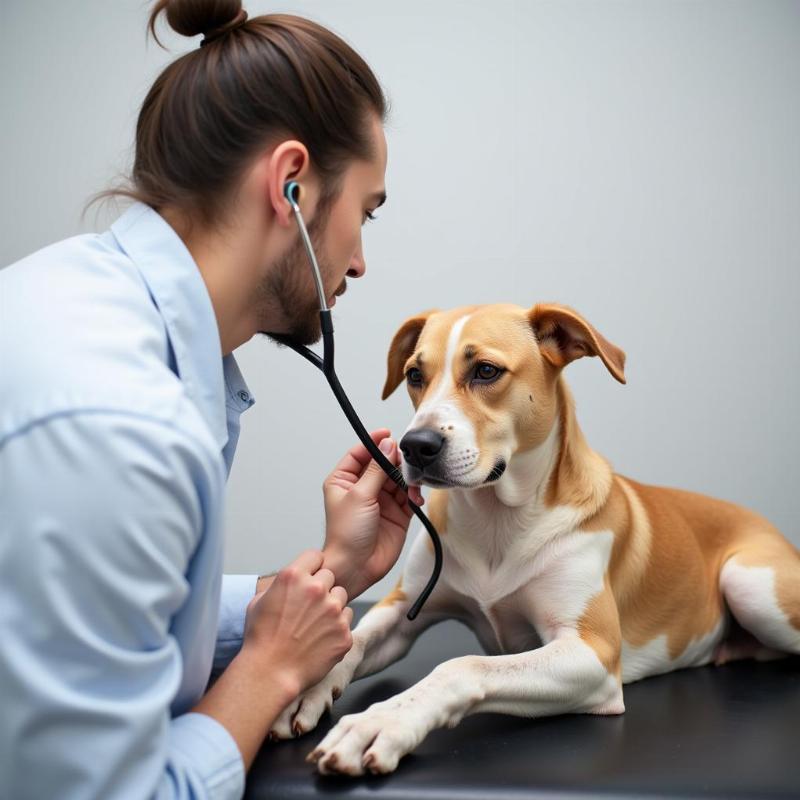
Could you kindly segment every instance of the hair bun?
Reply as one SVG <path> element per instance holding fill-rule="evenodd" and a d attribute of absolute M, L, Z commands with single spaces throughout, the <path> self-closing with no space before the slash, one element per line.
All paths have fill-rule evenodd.
<path fill-rule="evenodd" d="M 242 0 L 158 0 L 150 16 L 149 28 L 157 41 L 154 27 L 156 19 L 161 12 L 165 11 L 168 24 L 173 30 L 182 35 L 190 37 L 202 34 L 209 34 L 234 23 L 242 12 Z"/>

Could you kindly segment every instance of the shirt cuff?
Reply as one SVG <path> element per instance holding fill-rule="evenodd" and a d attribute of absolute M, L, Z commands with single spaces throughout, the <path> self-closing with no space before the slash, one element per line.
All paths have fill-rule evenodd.
<path fill-rule="evenodd" d="M 223 575 L 217 636 L 214 660 L 214 670 L 224 669 L 238 652 L 243 640 L 246 609 L 248 604 L 255 595 L 258 575 Z"/>
<path fill-rule="evenodd" d="M 245 780 L 244 764 L 238 748 L 230 733 L 217 721 L 202 713 L 191 712 L 172 719 L 170 727 L 170 756 L 177 762 L 175 766 L 185 775 L 192 774 L 192 778 L 200 780 L 205 788 L 205 795 L 211 800 L 240 800 L 244 792 Z"/>

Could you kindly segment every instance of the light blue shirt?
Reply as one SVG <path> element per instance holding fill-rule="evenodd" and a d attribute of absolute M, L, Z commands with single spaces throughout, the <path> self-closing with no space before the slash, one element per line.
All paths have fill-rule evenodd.
<path fill-rule="evenodd" d="M 243 761 L 230 734 L 211 717 L 189 712 L 205 691 L 213 667 L 225 667 L 241 646 L 246 603 L 254 595 L 256 576 L 222 576 L 224 488 L 239 434 L 239 415 L 254 402 L 231 355 L 223 358 L 215 315 L 198 267 L 174 230 L 151 208 L 137 202 L 105 233 L 76 236 L 45 248 L 0 271 L 0 795 L 10 798 L 240 798 L 244 787 Z"/>

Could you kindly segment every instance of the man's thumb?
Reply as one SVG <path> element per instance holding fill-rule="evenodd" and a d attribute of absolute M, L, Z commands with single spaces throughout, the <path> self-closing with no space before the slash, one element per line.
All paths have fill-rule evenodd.
<path fill-rule="evenodd" d="M 377 497 L 387 478 L 385 473 L 375 459 L 372 459 L 364 472 L 360 478 L 358 484 L 362 491 L 370 497 Z M 395 449 L 394 442 L 388 437 L 380 441 L 379 448 L 389 461 L 393 463 L 393 457 Z"/>

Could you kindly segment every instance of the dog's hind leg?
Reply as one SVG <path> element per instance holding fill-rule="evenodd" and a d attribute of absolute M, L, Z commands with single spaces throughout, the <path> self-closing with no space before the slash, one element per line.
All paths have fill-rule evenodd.
<path fill-rule="evenodd" d="M 742 538 L 741 543 L 724 563 L 720 573 L 720 586 L 727 604 L 739 625 L 766 647 L 753 646 L 749 655 L 758 658 L 768 658 L 775 651 L 800 655 L 800 552 L 771 529 Z M 718 661 L 732 660 L 723 656 Z"/>

